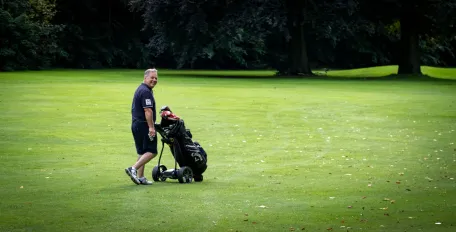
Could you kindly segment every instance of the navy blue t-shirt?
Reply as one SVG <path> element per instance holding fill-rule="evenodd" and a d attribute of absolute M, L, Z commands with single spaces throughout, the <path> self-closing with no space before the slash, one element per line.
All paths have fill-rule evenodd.
<path fill-rule="evenodd" d="M 146 121 L 145 112 L 144 113 L 144 108 L 152 108 L 153 114 L 153 122 L 156 122 L 156 113 L 155 100 L 154 98 L 152 89 L 147 86 L 146 84 L 142 83 L 141 84 L 136 90 L 133 98 L 131 111 L 132 115 L 132 120 L 135 121 Z"/>

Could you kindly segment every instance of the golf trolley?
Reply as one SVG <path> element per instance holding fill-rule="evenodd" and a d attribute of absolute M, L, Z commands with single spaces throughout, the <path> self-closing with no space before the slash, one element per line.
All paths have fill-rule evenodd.
<path fill-rule="evenodd" d="M 158 161 L 158 165 L 153 168 L 152 173 L 152 179 L 155 181 L 166 181 L 166 179 L 177 179 L 181 183 L 190 183 L 194 181 L 199 182 L 203 181 L 203 177 L 202 173 L 207 169 L 207 154 L 197 141 L 192 141 L 192 135 L 189 129 L 185 128 L 184 121 L 174 114 L 171 111 L 167 105 L 161 108 L 160 114 L 162 118 L 160 124 L 156 123 L 155 126 L 156 131 L 161 135 L 162 147 Z M 165 144 L 168 145 L 174 158 L 174 168 L 168 170 L 165 165 L 161 164 L 161 160 Z"/>

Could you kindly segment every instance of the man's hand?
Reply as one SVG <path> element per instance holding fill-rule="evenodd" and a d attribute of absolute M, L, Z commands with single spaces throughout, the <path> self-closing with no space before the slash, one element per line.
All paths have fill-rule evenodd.
<path fill-rule="evenodd" d="M 156 134 L 155 128 L 153 127 L 149 127 L 149 137 L 151 140 L 152 141 Z"/>

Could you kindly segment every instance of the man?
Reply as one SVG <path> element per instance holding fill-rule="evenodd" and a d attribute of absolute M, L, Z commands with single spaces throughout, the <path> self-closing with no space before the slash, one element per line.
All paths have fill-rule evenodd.
<path fill-rule="evenodd" d="M 131 128 L 138 156 L 137 162 L 124 170 L 134 183 L 138 185 L 149 185 L 153 183 L 144 177 L 144 166 L 157 155 L 157 142 L 154 124 L 156 120 L 156 111 L 155 100 L 153 94 L 153 89 L 157 83 L 158 79 L 158 71 L 155 69 L 147 69 L 144 74 L 144 79 L 143 81 L 136 90 L 133 98 L 131 111 L 132 117 L 132 123 Z"/>

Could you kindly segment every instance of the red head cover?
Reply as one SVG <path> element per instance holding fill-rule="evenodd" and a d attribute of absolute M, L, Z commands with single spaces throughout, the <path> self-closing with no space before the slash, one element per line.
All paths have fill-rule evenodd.
<path fill-rule="evenodd" d="M 160 114 L 163 119 L 167 120 L 171 120 L 176 121 L 180 119 L 181 118 L 170 111 L 169 110 L 165 110 L 160 113 L 162 114 Z"/>

